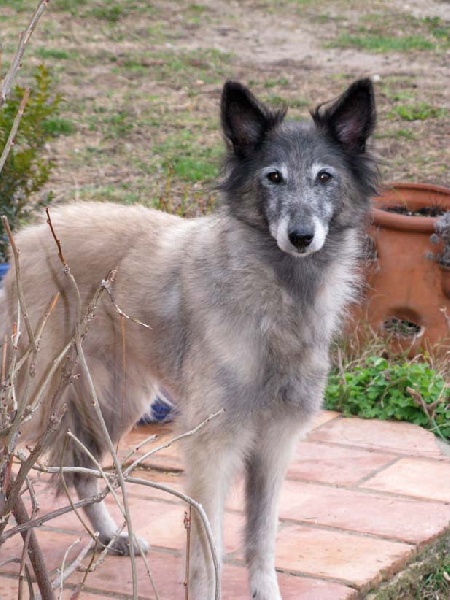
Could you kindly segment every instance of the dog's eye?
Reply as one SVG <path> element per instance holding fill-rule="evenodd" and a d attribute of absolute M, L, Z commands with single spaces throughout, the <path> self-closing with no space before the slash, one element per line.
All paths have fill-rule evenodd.
<path fill-rule="evenodd" d="M 268 173 L 267 174 L 267 178 L 271 183 L 278 184 L 282 182 L 282 175 L 279 171 L 275 170 Z"/>
<path fill-rule="evenodd" d="M 322 170 L 317 175 L 316 180 L 321 184 L 325 184 L 329 182 L 330 182 L 333 177 L 329 172 Z"/>

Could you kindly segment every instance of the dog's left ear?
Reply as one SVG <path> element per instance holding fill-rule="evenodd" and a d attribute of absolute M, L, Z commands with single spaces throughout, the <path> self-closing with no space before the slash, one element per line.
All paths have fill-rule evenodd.
<path fill-rule="evenodd" d="M 222 128 L 226 139 L 238 156 L 245 157 L 250 153 L 261 143 L 268 132 L 283 120 L 287 110 L 272 111 L 256 99 L 247 87 L 237 82 L 227 81 L 224 86 L 221 101 L 221 118 Z"/>
<path fill-rule="evenodd" d="M 335 101 L 329 106 L 319 105 L 312 114 L 314 121 L 318 127 L 325 130 L 330 136 L 347 150 L 353 152 L 365 152 L 367 138 L 373 133 L 376 122 L 376 112 L 373 85 L 369 78 L 356 81 Z"/>

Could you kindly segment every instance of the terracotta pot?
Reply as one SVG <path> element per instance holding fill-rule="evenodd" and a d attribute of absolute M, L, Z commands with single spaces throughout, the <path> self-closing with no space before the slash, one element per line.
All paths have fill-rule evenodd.
<path fill-rule="evenodd" d="M 368 233 L 373 247 L 371 260 L 365 260 L 363 266 L 366 276 L 365 294 L 361 306 L 355 310 L 353 324 L 358 323 L 357 332 L 359 338 L 364 337 L 364 322 L 367 333 L 367 322 L 374 332 L 390 339 L 391 348 L 408 352 L 412 355 L 425 351 L 450 351 L 450 272 L 447 268 L 440 266 L 436 258 L 442 250 L 442 243 L 434 244 L 430 238 L 435 232 L 435 224 L 438 217 L 414 216 L 385 211 L 387 208 L 404 207 L 411 212 L 430 207 L 441 208 L 443 212 L 450 210 L 450 189 L 426 184 L 394 183 L 380 196 L 375 198 Z"/>

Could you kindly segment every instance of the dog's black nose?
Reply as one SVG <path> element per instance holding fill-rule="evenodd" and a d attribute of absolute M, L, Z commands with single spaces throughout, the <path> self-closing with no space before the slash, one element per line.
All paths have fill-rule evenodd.
<path fill-rule="evenodd" d="M 289 240 L 292 245 L 299 250 L 307 248 L 311 243 L 314 237 L 314 229 L 311 227 L 302 227 L 289 230 L 288 235 Z"/>

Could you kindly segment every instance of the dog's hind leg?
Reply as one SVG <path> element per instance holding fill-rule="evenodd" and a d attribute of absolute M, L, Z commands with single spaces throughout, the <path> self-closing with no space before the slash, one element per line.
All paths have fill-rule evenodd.
<path fill-rule="evenodd" d="M 98 533 L 98 540 L 103 546 L 107 546 L 114 539 L 109 551 L 114 554 L 125 555 L 130 555 L 130 542 L 128 533 L 124 532 L 118 533 L 119 529 L 117 525 L 111 516 L 103 500 L 102 502 L 93 503 L 85 507 L 84 510 L 92 526 L 93 531 Z M 74 483 L 80 500 L 94 496 L 99 493 L 99 487 L 97 478 L 88 477 L 84 477 Z M 149 548 L 147 542 L 141 538 L 134 536 L 134 554 L 138 555 L 142 553 L 147 553 Z"/>
<path fill-rule="evenodd" d="M 298 427 L 293 427 L 292 422 L 288 423 L 283 418 L 276 422 L 271 421 L 268 425 L 260 430 L 253 450 L 246 462 L 246 523 L 245 556 L 249 572 L 251 597 L 260 600 L 281 600 L 275 569 L 275 542 L 277 526 L 277 511 L 279 494 L 293 446 L 298 436 Z"/>
<path fill-rule="evenodd" d="M 50 464 L 81 467 L 97 470 L 96 462 L 101 464 L 102 457 L 107 454 L 109 447 L 81 377 L 72 382 L 66 391 L 64 399 L 68 407 L 62 421 L 60 430 L 51 449 Z M 116 404 L 114 396 L 114 388 L 108 368 L 99 361 L 90 359 L 91 371 L 95 379 L 98 394 L 102 399 L 100 403 L 102 414 L 108 430 L 111 441 L 116 444 L 124 433 L 140 414 L 140 406 L 131 402 Z M 130 544 L 128 532 L 119 532 L 119 528 L 110 514 L 103 500 L 85 506 L 84 510 L 92 526 L 92 531 L 98 534 L 98 541 L 105 546 L 111 544 L 109 552 L 124 555 L 130 554 Z M 96 496 L 99 492 L 101 479 L 87 473 L 69 473 L 65 475 L 66 483 L 75 487 L 80 500 Z M 147 553 L 149 544 L 140 539 L 133 544 L 134 554 Z M 81 444 L 66 436 L 69 429 Z"/>

